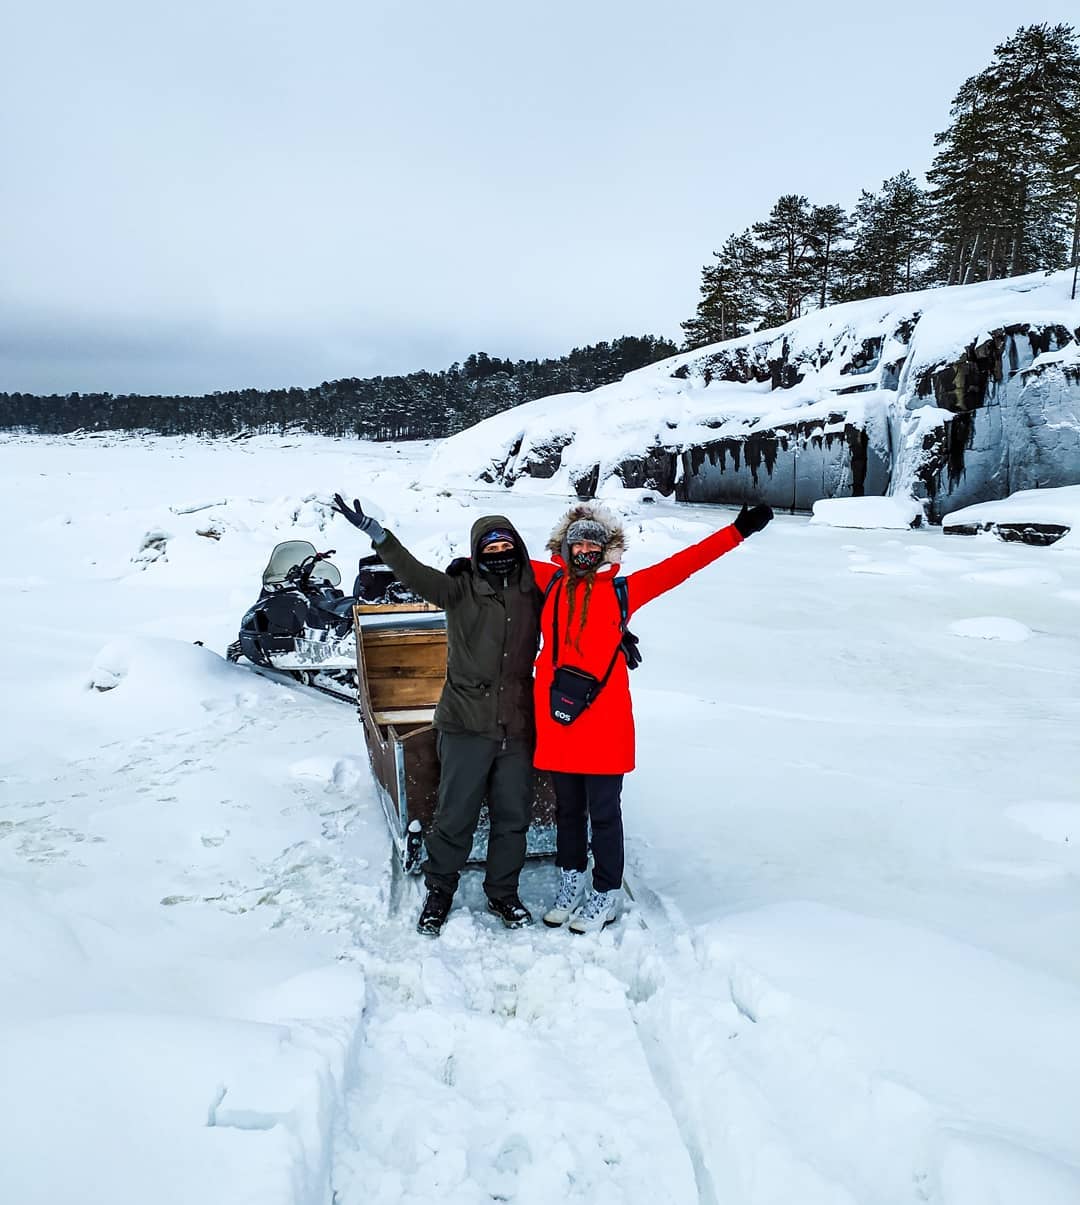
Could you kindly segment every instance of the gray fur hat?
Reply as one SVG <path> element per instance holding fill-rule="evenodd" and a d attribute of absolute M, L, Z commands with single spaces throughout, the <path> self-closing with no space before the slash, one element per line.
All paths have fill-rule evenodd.
<path fill-rule="evenodd" d="M 625 532 L 621 521 L 615 513 L 595 500 L 575 503 L 561 518 L 550 535 L 547 546 L 550 552 L 561 557 L 565 564 L 569 564 L 571 543 L 584 539 L 600 544 L 603 549 L 603 563 L 619 563 L 625 550 Z M 572 531 L 575 539 L 569 539 Z"/>
<path fill-rule="evenodd" d="M 578 518 L 571 523 L 566 532 L 566 543 L 571 546 L 578 543 L 589 542 L 596 543 L 603 548 L 610 542 L 612 533 L 596 517 Z"/>

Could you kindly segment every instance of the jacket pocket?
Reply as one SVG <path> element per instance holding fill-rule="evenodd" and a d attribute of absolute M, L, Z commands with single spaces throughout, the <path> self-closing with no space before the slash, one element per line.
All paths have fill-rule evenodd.
<path fill-rule="evenodd" d="M 456 690 L 466 695 L 478 698 L 490 693 L 492 685 L 488 682 L 454 676 L 448 678 L 451 686 Z"/>

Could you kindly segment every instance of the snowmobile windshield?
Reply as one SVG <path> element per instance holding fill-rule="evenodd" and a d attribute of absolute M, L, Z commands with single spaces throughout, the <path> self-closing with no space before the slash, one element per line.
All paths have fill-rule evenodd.
<path fill-rule="evenodd" d="M 262 577 L 264 588 L 281 585 L 287 581 L 290 570 L 298 567 L 316 555 L 316 550 L 313 545 L 306 541 L 293 540 L 280 543 L 274 549 Z M 336 588 L 342 579 L 339 570 L 330 561 L 319 561 L 311 570 L 308 579 L 310 583 L 326 584 Z"/>
<path fill-rule="evenodd" d="M 274 549 L 262 577 L 264 587 L 282 584 L 286 579 L 290 569 L 298 566 L 306 559 L 315 555 L 316 551 L 313 545 L 306 541 L 287 541 L 277 545 Z"/>
<path fill-rule="evenodd" d="M 322 583 L 334 587 L 340 586 L 341 575 L 337 567 L 328 561 L 320 561 L 312 569 L 308 580 L 313 583 Z"/>

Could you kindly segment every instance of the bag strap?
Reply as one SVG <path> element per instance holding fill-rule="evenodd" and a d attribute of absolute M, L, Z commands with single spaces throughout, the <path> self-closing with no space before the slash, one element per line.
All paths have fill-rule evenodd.
<path fill-rule="evenodd" d="M 554 601 L 552 624 L 552 633 L 553 639 L 552 658 L 553 672 L 561 668 L 558 662 L 559 646 L 558 616 L 559 598 L 562 591 L 562 570 L 553 576 L 545 591 L 544 597 L 545 601 L 552 589 L 558 585 Z M 629 599 L 625 578 L 616 578 L 614 583 L 620 607 L 620 630 L 625 633 L 626 615 L 626 604 L 623 599 Z M 623 644 L 621 639 L 614 651 L 611 661 L 602 679 L 599 680 L 593 699 L 598 695 L 609 679 L 619 656 L 623 649 Z"/>

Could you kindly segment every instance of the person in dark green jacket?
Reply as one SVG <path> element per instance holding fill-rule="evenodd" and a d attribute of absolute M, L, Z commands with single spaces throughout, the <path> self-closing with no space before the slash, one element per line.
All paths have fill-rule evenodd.
<path fill-rule="evenodd" d="M 351 508 L 336 494 L 335 509 L 370 538 L 380 557 L 406 585 L 447 613 L 447 676 L 434 716 L 440 765 L 439 801 L 433 825 L 426 837 L 427 858 L 422 867 L 428 892 L 417 926 L 419 932 L 435 936 L 442 930 L 473 841 L 483 800 L 487 798 L 490 824 L 484 886 L 490 907 L 511 929 L 529 924 L 533 919 L 518 897 L 518 883 L 525 856 L 534 785 L 533 661 L 537 652 L 541 601 L 523 539 L 506 516 L 486 515 L 471 526 L 469 558 L 458 558 L 445 573 L 420 562 L 355 500 Z"/>

